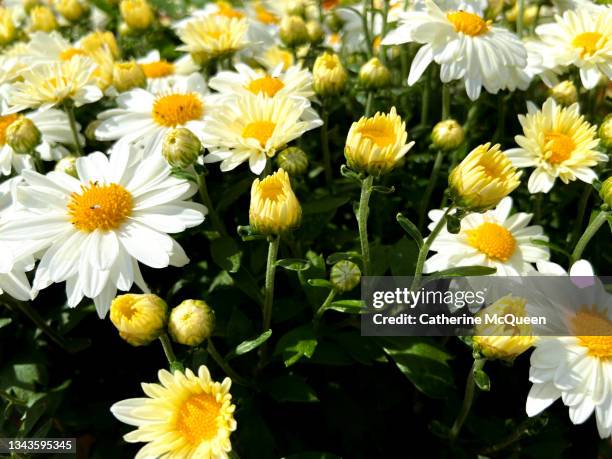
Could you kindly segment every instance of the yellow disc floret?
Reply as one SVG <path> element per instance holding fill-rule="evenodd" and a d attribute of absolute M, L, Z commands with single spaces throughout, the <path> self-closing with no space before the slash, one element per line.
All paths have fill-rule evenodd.
<path fill-rule="evenodd" d="M 554 164 L 558 164 L 570 158 L 576 147 L 575 143 L 571 136 L 563 133 L 554 132 L 550 132 L 544 135 L 547 149 L 550 153 L 548 157 L 546 158 L 549 163 Z"/>
<path fill-rule="evenodd" d="M 217 419 L 221 410 L 221 405 L 216 400 L 214 396 L 202 392 L 201 394 L 193 395 L 186 399 L 178 411 L 176 426 L 177 429 L 188 442 L 193 445 L 197 445 L 204 440 L 209 440 L 215 437 L 218 430 Z"/>
<path fill-rule="evenodd" d="M 104 231 L 118 229 L 125 220 L 131 215 L 133 208 L 133 197 L 125 188 L 117 184 L 102 185 L 91 181 L 90 185 L 81 185 L 81 193 L 73 193 L 67 208 L 72 224 L 79 230 L 83 232 L 92 232 L 98 229 Z"/>
<path fill-rule="evenodd" d="M 482 35 L 488 32 L 490 28 L 490 21 L 486 21 L 478 15 L 463 11 L 447 12 L 447 18 L 453 25 L 456 32 L 471 36 L 477 36 Z"/>
<path fill-rule="evenodd" d="M 602 34 L 598 32 L 585 32 L 578 35 L 573 39 L 572 44 L 575 48 L 581 49 L 580 54 L 581 58 L 587 55 L 591 56 L 604 47 L 606 40 Z"/>
<path fill-rule="evenodd" d="M 490 258 L 506 262 L 514 253 L 516 246 L 516 242 L 511 232 L 499 224 L 490 222 L 486 222 L 478 227 L 467 231 L 468 241 L 470 245 L 486 255 Z"/>
<path fill-rule="evenodd" d="M 273 77 L 267 75 L 263 77 L 253 80 L 247 85 L 246 89 L 255 94 L 263 93 L 269 97 L 272 97 L 278 93 L 285 85 L 279 78 Z"/>
<path fill-rule="evenodd" d="M 262 148 L 265 147 L 268 140 L 273 134 L 276 127 L 275 123 L 267 121 L 256 121 L 247 124 L 243 129 L 242 134 L 242 138 L 253 138 L 259 141 Z"/>
<path fill-rule="evenodd" d="M 173 75 L 175 70 L 174 65 L 164 60 L 153 62 L 140 64 L 147 78 L 160 78 L 168 76 Z"/>
<path fill-rule="evenodd" d="M 204 112 L 204 106 L 200 98 L 196 95 L 192 93 L 186 94 L 171 94 L 160 97 L 154 102 L 152 114 L 154 121 L 161 126 L 174 127 L 178 125 L 182 125 L 189 121 L 201 118 Z"/>
<path fill-rule="evenodd" d="M 571 324 L 573 331 L 577 336 L 580 344 L 588 349 L 589 355 L 605 360 L 612 359 L 612 321 L 594 306 L 589 308 L 585 306 L 573 317 Z"/>

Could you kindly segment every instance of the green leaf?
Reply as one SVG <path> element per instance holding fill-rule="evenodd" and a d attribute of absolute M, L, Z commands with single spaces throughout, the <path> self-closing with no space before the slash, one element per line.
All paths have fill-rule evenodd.
<path fill-rule="evenodd" d="M 335 210 L 346 203 L 350 200 L 350 196 L 326 196 L 326 197 L 307 202 L 302 206 L 303 214 L 304 215 L 320 213 L 323 213 Z"/>
<path fill-rule="evenodd" d="M 286 367 L 291 366 L 303 357 L 311 358 L 314 353 L 317 346 L 317 340 L 311 325 L 304 325 L 287 332 L 278 342 L 275 351 L 275 355 L 281 355 Z"/>
<path fill-rule="evenodd" d="M 360 314 L 364 312 L 364 305 L 363 301 L 359 300 L 338 300 L 340 301 L 335 301 L 330 304 L 327 309 L 331 309 L 336 311 L 341 312 L 352 314 Z"/>
<path fill-rule="evenodd" d="M 447 215 L 447 229 L 449 233 L 453 234 L 457 234 L 460 232 L 461 224 L 460 226 L 461 220 L 457 215 L 453 214 L 451 215 Z"/>
<path fill-rule="evenodd" d="M 325 279 L 309 279 L 308 282 L 309 285 L 314 287 L 323 288 L 329 288 L 329 289 L 333 288 L 333 286 L 329 280 Z"/>
<path fill-rule="evenodd" d="M 233 358 L 247 353 L 257 348 L 269 339 L 272 334 L 272 330 L 267 330 L 256 338 L 252 340 L 248 340 L 241 343 L 225 357 L 227 361 Z"/>
<path fill-rule="evenodd" d="M 435 272 L 433 273 L 424 280 L 427 282 L 444 278 L 455 277 L 484 276 L 493 274 L 496 272 L 496 268 L 493 268 L 481 266 L 466 266 L 462 267 L 450 268 L 446 270 Z"/>
<path fill-rule="evenodd" d="M 332 265 L 340 261 L 346 260 L 358 263 L 361 261 L 362 257 L 360 253 L 355 251 L 350 251 L 348 252 L 337 252 L 329 255 L 326 261 L 327 264 Z"/>
<path fill-rule="evenodd" d="M 0 328 L 2 328 L 8 325 L 12 322 L 12 319 L 10 318 L 0 318 Z"/>
<path fill-rule="evenodd" d="M 236 273 L 240 267 L 242 252 L 235 241 L 231 238 L 227 237 L 223 237 L 211 241 L 211 254 L 213 259 L 217 265 L 231 273 Z"/>
<path fill-rule="evenodd" d="M 396 338 L 386 337 L 377 339 L 388 356 L 394 361 L 398 368 L 415 386 L 420 391 L 433 398 L 445 398 L 455 390 L 452 371 L 447 362 L 451 357 L 446 351 L 436 346 L 433 341 L 423 337 L 402 337 Z"/>
<path fill-rule="evenodd" d="M 417 244 L 419 250 L 423 246 L 424 242 L 421 234 L 416 225 L 409 219 L 399 212 L 396 217 L 397 220 L 400 225 Z"/>
<path fill-rule="evenodd" d="M 473 375 L 474 381 L 479 389 L 482 391 L 490 391 L 491 385 L 490 379 L 486 372 L 481 369 L 477 369 L 479 370 L 474 371 Z"/>
<path fill-rule="evenodd" d="M 276 265 L 285 269 L 293 271 L 301 271 L 306 270 L 310 267 L 310 263 L 304 259 L 299 259 L 294 258 L 290 259 L 281 259 L 276 262 Z"/>
<path fill-rule="evenodd" d="M 263 383 L 263 390 L 278 402 L 315 402 L 320 401 L 312 388 L 301 378 L 295 375 L 284 375 L 270 381 Z"/>
<path fill-rule="evenodd" d="M 417 243 L 406 237 L 401 237 L 392 247 L 390 254 L 390 267 L 392 275 L 397 276 L 411 276 L 414 274 L 419 251 Z"/>
<path fill-rule="evenodd" d="M 569 252 L 558 245 L 553 243 L 536 238 L 529 239 L 531 240 L 529 241 L 533 244 L 547 247 L 552 251 L 565 255 L 566 257 L 570 257 L 571 255 Z"/>

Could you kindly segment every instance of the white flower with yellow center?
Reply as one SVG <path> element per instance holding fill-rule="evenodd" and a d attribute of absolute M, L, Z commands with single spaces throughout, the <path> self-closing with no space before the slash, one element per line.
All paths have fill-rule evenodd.
<path fill-rule="evenodd" d="M 172 88 L 177 80 L 183 79 L 195 72 L 198 72 L 199 68 L 195 63 L 190 55 L 187 54 L 172 62 L 162 59 L 158 50 L 153 50 L 144 57 L 136 60 L 143 70 L 147 80 L 147 87 L 151 92 L 156 93 Z"/>
<path fill-rule="evenodd" d="M 283 48 L 276 46 L 272 46 L 262 50 L 259 54 L 255 56 L 255 60 L 264 67 L 270 71 L 274 70 L 277 66 L 282 65 L 282 69 L 285 71 L 289 69 L 294 63 L 295 59 L 291 52 Z"/>
<path fill-rule="evenodd" d="M 520 147 L 505 152 L 515 166 L 520 168 L 535 167 L 528 181 L 528 188 L 531 193 L 550 192 L 557 177 L 566 184 L 577 179 L 590 184 L 598 175 L 591 169 L 600 163 L 608 160 L 607 155 L 596 150 L 599 142 L 596 136 L 596 127 L 589 124 L 579 112 L 578 103 L 567 107 L 557 105 L 553 98 L 548 98 L 539 111 L 533 104 L 528 104 L 528 115 L 518 115 L 525 135 L 516 135 L 515 140 Z"/>
<path fill-rule="evenodd" d="M 158 375 L 160 383 L 142 383 L 142 389 L 148 397 L 127 399 L 116 403 L 111 407 L 111 411 L 116 418 L 123 422 L 138 428 L 124 436 L 125 441 L 132 443 L 143 442 L 147 444 L 139 450 L 135 458 L 142 459 L 168 457 L 176 458 L 227 459 L 231 450 L 230 434 L 237 428 L 234 418 L 235 407 L 230 393 L 231 379 L 225 378 L 221 383 L 212 381 L 208 369 L 201 365 L 196 376 L 189 368 L 185 372 L 177 371 L 172 374 L 166 370 L 159 370 Z"/>
<path fill-rule="evenodd" d="M 445 12 L 430 0 L 425 0 L 426 11 L 406 12 L 401 15 L 400 26 L 385 37 L 382 42 L 383 46 L 414 42 L 423 44 L 413 60 L 408 79 L 409 86 L 415 84 L 432 61 L 440 65 L 440 79 L 445 83 L 455 80 L 463 79 L 468 97 L 473 100 L 478 99 L 482 87 L 493 94 L 512 85 L 514 68 L 524 68 L 527 64 L 527 53 L 523 44 L 518 37 L 506 29 L 495 26 L 478 14 L 460 10 Z"/>
<path fill-rule="evenodd" d="M 10 215 L 0 225 L 0 242 L 28 244 L 36 255 L 41 257 L 33 284 L 35 289 L 42 290 L 51 284 L 65 281 L 69 307 L 75 307 L 84 296 L 92 298 L 101 317 L 105 315 L 118 289 L 128 291 L 134 282 L 144 291 L 148 291 L 139 269 L 138 261 L 153 268 L 184 265 L 189 261 L 183 250 L 167 233 L 177 233 L 201 223 L 206 212 L 205 206 L 184 200 L 195 194 L 196 188 L 191 182 L 171 176 L 171 170 L 161 156 L 129 165 L 129 153 L 118 151 L 109 158 L 100 152 L 76 160 L 78 179 L 61 172 L 51 172 L 46 175 L 27 170 L 22 172 L 24 183 L 19 185 L 15 191 L 16 199 L 24 208 L 18 215 Z"/>
<path fill-rule="evenodd" d="M 496 208 L 483 213 L 472 213 L 462 218 L 460 232 L 456 234 L 449 233 L 445 227 L 433 242 L 431 250 L 437 253 L 429 258 L 425 264 L 425 272 L 429 273 L 459 266 L 485 266 L 497 269 L 496 276 L 515 276 L 522 275 L 534 270 L 532 263 L 542 260 L 549 260 L 549 249 L 535 242 L 548 240 L 540 226 L 528 226 L 533 214 L 518 212 L 510 216 L 513 200 L 509 197 L 505 197 Z M 428 213 L 432 223 L 428 226 L 431 231 L 445 212 L 442 210 L 433 210 Z"/>
<path fill-rule="evenodd" d="M 171 88 L 156 94 L 144 89 L 137 88 L 121 94 L 115 99 L 118 107 L 99 113 L 98 118 L 102 121 L 94 133 L 99 140 L 117 140 L 119 144 L 137 144 L 145 155 L 161 155 L 163 141 L 166 135 L 174 129 L 182 127 L 187 128 L 197 136 L 201 136 L 205 125 L 204 118 L 211 107 L 212 100 L 206 96 L 208 92 L 203 77 L 199 74 L 193 74 L 184 79 L 177 80 Z"/>
<path fill-rule="evenodd" d="M 589 295 L 580 294 L 580 289 L 573 289 L 575 294 L 563 297 L 564 306 L 568 305 L 574 310 L 564 318 L 573 336 L 556 337 L 544 336 L 537 340 L 535 349 L 531 356 L 531 364 L 529 379 L 533 384 L 526 401 L 526 411 L 529 416 L 536 416 L 560 398 L 569 408 L 570 419 L 575 424 L 582 424 L 595 412 L 598 430 L 601 437 L 606 438 L 612 436 L 612 296 L 602 288 L 588 287 Z M 594 276 L 592 267 L 586 260 L 580 260 L 571 267 L 569 275 L 581 279 Z M 537 265 L 542 274 L 568 275 L 561 267 L 552 263 Z"/>
<path fill-rule="evenodd" d="M 103 94 L 96 84 L 95 74 L 97 67 L 94 61 L 86 57 L 78 56 L 68 61 L 35 65 L 21 73 L 21 79 L 12 84 L 7 92 L 7 102 L 10 108 L 5 114 L 18 112 L 30 108 L 40 108 L 44 110 L 69 101 L 78 107 L 87 104 L 95 102 L 101 98 Z"/>
<path fill-rule="evenodd" d="M 604 75 L 608 79 L 612 78 L 612 6 L 595 9 L 588 9 L 582 8 L 575 11 L 567 11 L 561 16 L 556 16 L 555 22 L 541 25 L 536 28 L 536 33 L 547 47 L 556 64 L 564 67 L 575 66 L 579 68 L 581 80 L 584 87 L 588 89 L 595 87 Z"/>
<path fill-rule="evenodd" d="M 318 118 L 303 120 L 304 111 L 310 107 L 308 100 L 284 97 L 270 98 L 261 93 L 256 95 L 252 94 L 245 94 L 228 101 L 207 118 L 202 144 L 211 151 L 204 159 L 205 163 L 221 162 L 221 170 L 225 172 L 233 169 L 248 160 L 251 171 L 259 175 L 263 170 L 268 159 L 275 156 L 276 152 L 293 140 L 301 136 L 307 131 L 321 126 L 322 121 Z"/>

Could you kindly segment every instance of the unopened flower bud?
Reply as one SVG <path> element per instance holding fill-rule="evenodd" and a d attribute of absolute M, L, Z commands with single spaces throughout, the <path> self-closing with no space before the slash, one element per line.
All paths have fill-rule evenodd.
<path fill-rule="evenodd" d="M 0 8 L 0 45 L 4 45 L 9 43 L 16 38 L 16 29 L 12 17 L 11 11 L 6 8 Z"/>
<path fill-rule="evenodd" d="M 78 173 L 76 167 L 76 163 L 77 157 L 71 155 L 63 158 L 58 161 L 55 166 L 54 170 L 58 172 L 62 172 L 72 176 L 78 179 Z"/>
<path fill-rule="evenodd" d="M 313 88 L 318 95 L 325 96 L 336 95 L 344 90 L 348 77 L 347 73 L 338 56 L 334 54 L 324 53 L 316 59 L 313 69 Z"/>
<path fill-rule="evenodd" d="M 602 184 L 600 191 L 600 197 L 609 208 L 612 209 L 612 176 L 606 179 Z"/>
<path fill-rule="evenodd" d="M 577 90 L 574 84 L 571 80 L 566 80 L 556 85 L 550 90 L 550 94 L 556 102 L 562 105 L 571 105 L 577 101 Z"/>
<path fill-rule="evenodd" d="M 612 115 L 608 115 L 604 120 L 599 128 L 598 133 L 600 140 L 602 146 L 607 149 L 612 149 Z"/>
<path fill-rule="evenodd" d="M 361 272 L 358 266 L 354 263 L 348 260 L 342 260 L 331 267 L 330 277 L 330 281 L 335 289 L 340 292 L 346 292 L 351 290 L 357 286 L 361 279 Z"/>
<path fill-rule="evenodd" d="M 255 179 L 252 185 L 249 215 L 249 222 L 255 232 L 266 235 L 277 235 L 297 227 L 301 220 L 301 207 L 292 189 L 289 175 L 282 168 L 263 179 Z"/>
<path fill-rule="evenodd" d="M 322 42 L 325 36 L 323 29 L 318 21 L 314 20 L 311 20 L 306 23 L 306 26 L 310 43 L 314 44 L 318 44 Z"/>
<path fill-rule="evenodd" d="M 101 49 L 107 49 L 111 53 L 113 58 L 115 59 L 119 58 L 120 54 L 118 46 L 114 35 L 109 31 L 96 31 L 88 34 L 80 40 L 80 47 L 88 53 L 94 53 Z"/>
<path fill-rule="evenodd" d="M 198 346 L 212 334 L 214 327 L 214 313 L 205 301 L 198 300 L 185 300 L 171 311 L 168 326 L 168 330 L 173 340 L 180 344 L 191 346 Z"/>
<path fill-rule="evenodd" d="M 31 120 L 24 116 L 19 116 L 16 120 L 11 123 L 6 130 L 6 142 L 17 154 L 31 154 L 41 141 L 41 132 Z"/>
<path fill-rule="evenodd" d="M 52 11 L 48 7 L 44 6 L 34 6 L 30 11 L 30 17 L 32 28 L 35 31 L 50 32 L 57 29 L 58 25 L 55 17 Z"/>
<path fill-rule="evenodd" d="M 22 0 L 22 5 L 26 13 L 29 13 L 32 8 L 40 4 L 40 1 L 38 0 Z"/>
<path fill-rule="evenodd" d="M 161 298 L 153 294 L 126 294 L 118 296 L 112 301 L 110 309 L 110 319 L 119 332 L 120 336 L 131 345 L 135 346 L 139 346 L 148 344 L 159 337 L 163 333 L 166 326 L 167 318 L 167 305 Z"/>
<path fill-rule="evenodd" d="M 292 15 L 294 16 L 285 16 L 281 21 L 279 31 L 279 35 L 282 42 L 284 44 L 288 47 L 293 48 L 303 45 L 309 41 L 309 34 L 304 20 L 299 16 Z"/>
<path fill-rule="evenodd" d="M 153 11 L 149 3 L 145 0 L 121 0 L 120 5 L 120 12 L 123 20 L 132 30 L 139 31 L 148 29 L 153 24 L 154 16 Z"/>
<path fill-rule="evenodd" d="M 162 154 L 166 160 L 171 166 L 183 169 L 193 164 L 197 159 L 201 152 L 202 148 L 201 142 L 196 135 L 186 128 L 176 128 L 166 134 L 162 148 Z"/>
<path fill-rule="evenodd" d="M 67 20 L 73 22 L 77 21 L 84 15 L 88 8 L 78 0 L 55 0 L 54 5 L 56 10 Z"/>
<path fill-rule="evenodd" d="M 113 71 L 113 86 L 120 92 L 124 92 L 137 87 L 144 87 L 146 84 L 146 76 L 141 66 L 132 60 L 127 62 L 119 62 L 114 64 Z"/>
<path fill-rule="evenodd" d="M 391 74 L 388 68 L 377 58 L 375 56 L 362 66 L 359 72 L 359 80 L 362 85 L 369 89 L 376 89 L 383 88 L 389 85 L 391 78 Z"/>
<path fill-rule="evenodd" d="M 326 15 L 325 22 L 332 32 L 339 32 L 342 28 L 346 22 L 335 12 L 337 11 L 333 11 Z"/>
<path fill-rule="evenodd" d="M 434 127 L 431 134 L 431 139 L 435 147 L 439 149 L 449 151 L 458 148 L 463 142 L 465 137 L 463 128 L 455 119 L 449 119 L 437 123 Z"/>
<path fill-rule="evenodd" d="M 534 22 L 537 16 L 539 7 L 536 5 L 526 5 L 523 11 L 523 24 L 527 27 L 531 26 Z M 519 2 L 517 1 L 512 9 L 508 10 L 505 14 L 507 20 L 512 23 L 515 23 L 518 18 L 519 8 Z"/>
<path fill-rule="evenodd" d="M 301 149 L 297 147 L 288 147 L 281 152 L 277 157 L 277 163 L 279 167 L 287 171 L 288 174 L 292 176 L 298 176 L 304 174 L 308 169 L 309 162 L 306 153 Z"/>

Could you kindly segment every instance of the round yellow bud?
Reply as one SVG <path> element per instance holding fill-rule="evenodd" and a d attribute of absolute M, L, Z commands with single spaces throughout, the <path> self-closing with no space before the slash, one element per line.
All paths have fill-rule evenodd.
<path fill-rule="evenodd" d="M 287 14 L 295 16 L 304 17 L 306 12 L 306 5 L 304 0 L 291 0 L 286 3 L 285 10 Z"/>
<path fill-rule="evenodd" d="M 340 292 L 346 292 L 351 290 L 357 286 L 361 279 L 361 272 L 358 266 L 354 263 L 348 260 L 341 260 L 332 267 L 330 274 L 330 281 L 335 289 Z"/>
<path fill-rule="evenodd" d="M 538 11 L 538 5 L 529 5 L 524 8 L 523 13 L 523 22 L 524 26 L 528 27 L 532 25 L 537 17 Z M 507 20 L 512 23 L 515 23 L 518 17 L 518 11 L 519 5 L 518 0 L 514 5 L 512 9 L 508 10 L 505 14 Z"/>
<path fill-rule="evenodd" d="M 145 0 L 121 0 L 119 8 L 123 21 L 133 30 L 138 31 L 147 29 L 152 25 L 154 18 L 154 13 L 149 3 Z"/>
<path fill-rule="evenodd" d="M 604 148 L 608 149 L 612 148 L 612 115 L 607 115 L 602 123 L 599 128 L 598 133 L 601 143 Z"/>
<path fill-rule="evenodd" d="M 606 179 L 602 184 L 600 191 L 600 197 L 609 208 L 612 209 L 612 176 Z"/>
<path fill-rule="evenodd" d="M 277 235 L 297 227 L 301 220 L 301 207 L 292 189 L 289 175 L 282 168 L 273 174 L 266 177 L 262 180 L 256 178 L 252 185 L 249 215 L 249 222 L 255 232 L 266 235 Z"/>
<path fill-rule="evenodd" d="M 22 5 L 24 9 L 28 14 L 32 8 L 40 4 L 40 1 L 38 0 L 22 0 Z"/>
<path fill-rule="evenodd" d="M 407 142 L 407 135 L 405 123 L 397 113 L 394 106 L 388 114 L 377 113 L 371 118 L 363 117 L 358 121 L 353 123 L 348 133 L 344 152 L 347 164 L 353 170 L 375 176 L 383 175 L 391 171 L 411 148 L 415 142 Z"/>
<path fill-rule="evenodd" d="M 166 326 L 167 318 L 167 305 L 161 298 L 153 294 L 126 294 L 118 296 L 112 301 L 110 309 L 110 319 L 119 332 L 120 336 L 131 345 L 135 346 L 139 346 L 148 344 L 159 337 L 163 333 Z"/>
<path fill-rule="evenodd" d="M 78 0 L 55 0 L 54 5 L 56 10 L 67 20 L 73 22 L 77 21 L 86 13 L 87 9 L 85 5 Z"/>
<path fill-rule="evenodd" d="M 290 48 L 298 47 L 308 42 L 309 40 L 309 34 L 305 23 L 301 16 L 292 15 L 283 17 L 280 24 L 279 32 L 279 36 L 283 44 Z"/>
<path fill-rule="evenodd" d="M 487 316 L 491 319 L 502 317 L 513 316 L 518 319 L 526 317 L 526 299 L 507 295 L 479 312 L 477 316 L 481 316 L 483 324 L 476 326 L 473 341 L 476 348 L 486 357 L 490 359 L 499 359 L 511 361 L 534 345 L 535 340 L 530 325 L 520 324 L 513 325 L 492 323 L 485 325 Z"/>
<path fill-rule="evenodd" d="M 201 152 L 202 148 L 201 142 L 196 135 L 186 128 L 176 128 L 166 134 L 162 148 L 162 154 L 166 160 L 171 166 L 183 169 L 193 164 L 197 159 Z"/>
<path fill-rule="evenodd" d="M 448 182 L 452 197 L 456 205 L 474 211 L 482 211 L 494 207 L 506 196 L 519 186 L 521 173 L 512 164 L 509 158 L 500 150 L 498 143 L 492 147 L 490 143 L 478 146 L 470 152 L 462 162 L 451 171 Z"/>
<path fill-rule="evenodd" d="M 114 59 L 119 58 L 120 54 L 118 46 L 114 34 L 108 31 L 96 31 L 88 34 L 80 40 L 80 47 L 88 53 L 94 53 L 102 49 L 107 49 L 111 54 Z"/>
<path fill-rule="evenodd" d="M 337 94 L 344 90 L 348 77 L 347 73 L 338 56 L 327 52 L 316 58 L 313 68 L 313 88 L 318 95 L 325 96 L 329 96 Z"/>
<path fill-rule="evenodd" d="M 461 125 L 455 119 L 449 119 L 437 123 L 432 130 L 431 137 L 432 142 L 436 148 L 448 151 L 458 148 L 464 142 L 464 131 Z"/>
<path fill-rule="evenodd" d="M 58 26 L 56 19 L 52 11 L 48 7 L 44 6 L 34 6 L 30 11 L 30 19 L 33 31 L 51 32 L 56 29 Z"/>
<path fill-rule="evenodd" d="M 277 162 L 278 166 L 286 171 L 290 176 L 298 176 L 304 174 L 308 169 L 309 162 L 306 153 L 301 149 L 297 147 L 288 147 L 281 152 L 277 157 Z"/>
<path fill-rule="evenodd" d="M 320 23 L 316 20 L 311 20 L 306 23 L 306 26 L 310 43 L 315 44 L 319 44 L 324 40 L 325 34 L 323 29 Z"/>
<path fill-rule="evenodd" d="M 168 326 L 168 330 L 173 340 L 180 344 L 191 346 L 198 346 L 212 334 L 214 327 L 214 313 L 205 301 L 198 300 L 185 300 L 171 311 Z"/>
<path fill-rule="evenodd" d="M 55 166 L 54 170 L 58 172 L 62 172 L 71 176 L 78 178 L 78 173 L 76 168 L 76 164 L 77 156 L 66 156 L 58 161 Z"/>
<path fill-rule="evenodd" d="M 485 17 L 492 20 L 496 19 L 502 11 L 504 6 L 504 0 L 487 0 L 487 7 L 485 10 Z"/>
<path fill-rule="evenodd" d="M 359 72 L 359 80 L 362 85 L 369 89 L 374 89 L 383 88 L 389 85 L 391 78 L 391 74 L 388 68 L 377 58 L 375 56 L 362 66 Z"/>
<path fill-rule="evenodd" d="M 144 87 L 146 84 L 146 76 L 141 66 L 137 63 L 133 61 L 126 62 L 119 62 L 114 64 L 113 69 L 113 86 L 120 92 L 124 92 L 137 87 Z"/>
<path fill-rule="evenodd" d="M 566 80 L 556 85 L 550 90 L 550 94 L 556 102 L 562 105 L 570 105 L 577 102 L 577 90 L 573 82 L 569 80 Z"/>
<path fill-rule="evenodd" d="M 24 116 L 20 116 L 8 126 L 5 133 L 6 142 L 17 154 L 31 154 L 40 143 L 42 138 L 41 133 L 32 120 Z"/>
<path fill-rule="evenodd" d="M 6 8 L 0 8 L 0 45 L 5 45 L 13 41 L 16 37 L 17 33 L 15 26 L 13 22 L 11 11 Z"/>

